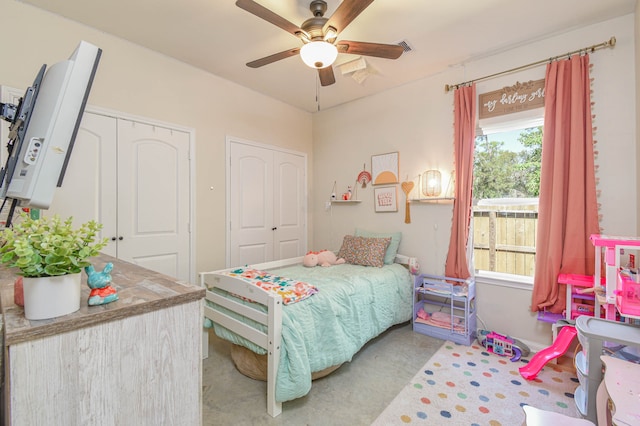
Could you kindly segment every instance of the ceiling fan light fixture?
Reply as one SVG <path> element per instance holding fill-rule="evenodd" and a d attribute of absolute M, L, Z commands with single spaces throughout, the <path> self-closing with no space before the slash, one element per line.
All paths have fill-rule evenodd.
<path fill-rule="evenodd" d="M 325 33 L 324 37 L 324 41 L 331 43 L 334 43 L 337 38 L 338 34 L 337 30 L 333 27 L 329 26 Z"/>
<path fill-rule="evenodd" d="M 313 41 L 302 46 L 300 50 L 300 55 L 304 63 L 309 67 L 317 69 L 325 68 L 333 64 L 337 57 L 338 53 L 336 46 L 325 41 Z"/>

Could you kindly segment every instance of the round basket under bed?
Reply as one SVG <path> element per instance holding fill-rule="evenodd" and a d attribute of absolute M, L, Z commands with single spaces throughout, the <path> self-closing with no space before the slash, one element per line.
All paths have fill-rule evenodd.
<path fill-rule="evenodd" d="M 240 345 L 232 344 L 231 347 L 231 357 L 236 368 L 244 375 L 256 380 L 267 381 L 267 354 L 260 355 Z M 320 371 L 312 373 L 312 381 L 326 376 L 340 367 L 342 364 L 329 367 Z"/>

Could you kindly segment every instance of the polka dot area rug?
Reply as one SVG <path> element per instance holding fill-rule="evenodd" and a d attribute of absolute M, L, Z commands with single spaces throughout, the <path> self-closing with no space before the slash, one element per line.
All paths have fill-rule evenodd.
<path fill-rule="evenodd" d="M 509 358 L 490 353 L 475 341 L 470 347 L 447 341 L 373 423 L 378 426 L 411 424 L 422 425 L 510 426 L 523 424 L 526 416 L 521 406 L 528 405 L 544 410 L 557 412 L 572 417 L 580 417 L 574 401 L 574 393 L 579 383 L 574 373 L 562 370 L 552 363 L 546 364 L 534 380 L 525 380 L 517 369 L 529 360 L 527 358 L 513 363 Z"/>

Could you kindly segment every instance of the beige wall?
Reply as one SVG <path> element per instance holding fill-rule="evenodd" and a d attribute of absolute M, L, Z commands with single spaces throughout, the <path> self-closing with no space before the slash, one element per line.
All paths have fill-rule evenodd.
<path fill-rule="evenodd" d="M 387 92 L 314 114 L 313 131 L 315 166 L 313 201 L 315 249 L 328 247 L 337 250 L 344 234 L 352 233 L 356 226 L 374 230 L 403 231 L 400 252 L 418 257 L 424 272 L 443 274 L 451 226 L 451 204 L 411 204 L 411 224 L 404 224 L 404 194 L 398 189 L 399 208 L 397 213 L 374 213 L 373 188 L 359 189 L 360 205 L 334 205 L 327 211 L 324 206 L 335 180 L 338 184 L 338 192 L 343 192 L 355 179 L 363 164 L 370 170 L 371 155 L 395 151 L 400 151 L 400 181 L 412 180 L 425 170 L 437 167 L 446 175 L 451 171 L 453 162 L 453 94 L 444 92 L 444 85 L 456 83 L 491 74 L 609 40 L 612 35 L 617 38 L 616 48 L 597 51 L 592 56 L 593 96 L 599 169 L 598 173 L 603 232 L 615 235 L 637 235 L 636 136 L 636 106 L 634 97 L 627 94 L 635 92 L 635 64 L 634 16 L 630 15 L 532 43 L 489 57 L 471 61 L 442 73 Z M 511 335 L 539 346 L 551 343 L 550 325 L 537 322 L 535 315 L 529 312 L 531 293 L 529 289 L 484 283 L 478 285 L 478 313 L 487 328 Z M 538 68 L 479 83 L 478 94 L 522 81 L 544 78 L 545 67 Z"/>
<path fill-rule="evenodd" d="M 227 135 L 256 142 L 279 146 L 308 154 L 311 169 L 312 115 L 195 68 L 138 46 L 17 1 L 0 0 L 0 26 L 5 36 L 0 64 L 0 84 L 21 89 L 29 86 L 42 63 L 52 64 L 68 57 L 81 39 L 103 48 L 103 54 L 89 100 L 90 105 L 119 111 L 136 116 L 160 120 L 195 129 L 196 141 L 196 152 L 192 154 L 195 162 L 196 176 L 195 187 L 196 209 L 195 237 L 196 245 L 196 272 L 224 267 L 225 257 L 225 139 Z"/>

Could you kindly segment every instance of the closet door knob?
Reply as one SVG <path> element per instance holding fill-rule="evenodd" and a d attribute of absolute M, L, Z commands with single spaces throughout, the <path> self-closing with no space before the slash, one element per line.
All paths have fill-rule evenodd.
<path fill-rule="evenodd" d="M 272 227 L 272 231 L 278 230 L 277 229 L 277 227 Z"/>
<path fill-rule="evenodd" d="M 123 236 L 119 236 L 118 239 L 118 240 L 122 241 L 123 240 Z"/>
<path fill-rule="evenodd" d="M 112 241 L 116 241 L 116 237 L 115 236 L 111 238 Z"/>

